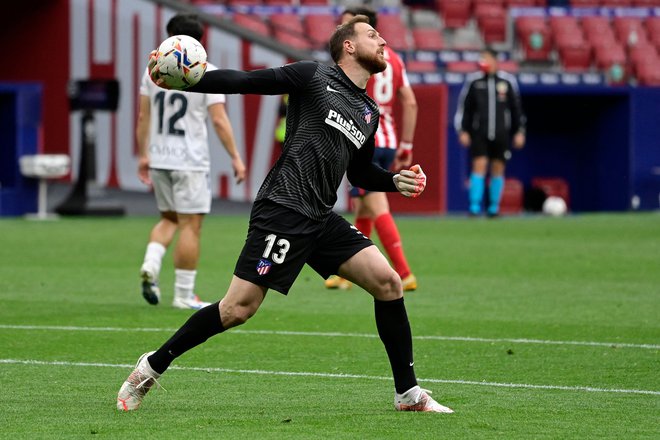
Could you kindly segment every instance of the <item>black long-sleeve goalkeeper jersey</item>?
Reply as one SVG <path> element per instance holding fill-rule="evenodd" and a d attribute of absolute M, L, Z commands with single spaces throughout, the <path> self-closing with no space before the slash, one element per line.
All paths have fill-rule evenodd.
<path fill-rule="evenodd" d="M 480 137 L 491 141 L 498 140 L 508 142 L 510 136 L 521 130 L 525 130 L 526 119 L 522 109 L 519 89 L 515 76 L 499 70 L 497 73 L 488 75 L 481 73 L 476 73 L 468 75 L 459 96 L 458 106 L 454 122 L 456 131 L 466 131 L 474 137 Z"/>
<path fill-rule="evenodd" d="M 314 62 L 302 61 L 279 67 L 248 72 L 232 70 L 216 70 L 207 72 L 200 82 L 186 91 L 206 93 L 245 94 L 260 94 L 264 95 L 289 94 L 286 124 L 286 135 L 282 153 L 264 181 L 255 200 L 267 199 L 296 211 L 314 220 L 320 220 L 331 211 L 337 199 L 337 192 L 345 172 L 351 184 L 368 190 L 394 192 L 393 174 L 372 163 L 374 148 L 374 136 L 377 129 L 379 116 L 378 105 L 361 89 L 354 84 L 338 66 L 328 66 Z"/>

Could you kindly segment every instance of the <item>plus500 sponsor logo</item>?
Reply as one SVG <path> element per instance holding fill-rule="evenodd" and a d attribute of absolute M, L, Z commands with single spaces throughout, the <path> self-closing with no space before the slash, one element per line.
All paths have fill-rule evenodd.
<path fill-rule="evenodd" d="M 364 144 L 366 137 L 354 124 L 352 120 L 344 118 L 342 115 L 333 110 L 329 110 L 328 115 L 325 120 L 325 123 L 339 130 L 359 149 Z"/>

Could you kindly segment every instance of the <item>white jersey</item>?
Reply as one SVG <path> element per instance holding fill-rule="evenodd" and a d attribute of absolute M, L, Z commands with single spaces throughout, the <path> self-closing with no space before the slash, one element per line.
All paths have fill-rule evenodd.
<path fill-rule="evenodd" d="M 205 94 L 163 89 L 154 84 L 150 77 L 146 68 L 140 85 L 140 95 L 150 97 L 151 115 L 148 147 L 150 168 L 171 170 L 210 171 L 210 163 L 207 126 L 208 107 L 212 105 L 225 102 L 225 94 Z M 207 70 L 214 70 L 217 68 L 209 64 Z"/>

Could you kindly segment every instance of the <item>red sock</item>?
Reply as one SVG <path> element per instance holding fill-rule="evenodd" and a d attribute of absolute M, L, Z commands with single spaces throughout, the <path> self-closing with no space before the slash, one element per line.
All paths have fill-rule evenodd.
<path fill-rule="evenodd" d="M 355 225 L 356 227 L 361 233 L 367 237 L 370 237 L 371 235 L 372 230 L 373 222 L 369 217 L 359 217 L 355 219 Z"/>
<path fill-rule="evenodd" d="M 408 276 L 411 272 L 404 254 L 398 229 L 391 214 L 392 213 L 385 213 L 376 218 L 375 223 L 375 227 L 381 242 L 395 269 L 402 279 Z"/>

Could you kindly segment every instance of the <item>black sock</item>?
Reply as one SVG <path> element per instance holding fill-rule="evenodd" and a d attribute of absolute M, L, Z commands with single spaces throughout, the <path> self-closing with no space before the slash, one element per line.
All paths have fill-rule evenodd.
<path fill-rule="evenodd" d="M 379 335 L 384 345 L 389 358 L 393 374 L 396 392 L 400 394 L 417 385 L 413 364 L 412 336 L 403 298 L 392 301 L 374 301 L 376 323 Z"/>
<path fill-rule="evenodd" d="M 153 354 L 148 359 L 151 368 L 158 373 L 161 374 L 167 369 L 173 360 L 187 351 L 204 342 L 209 338 L 226 330 L 222 325 L 219 310 L 219 301 L 199 310 L 191 316 L 181 328 L 164 344 Z"/>

